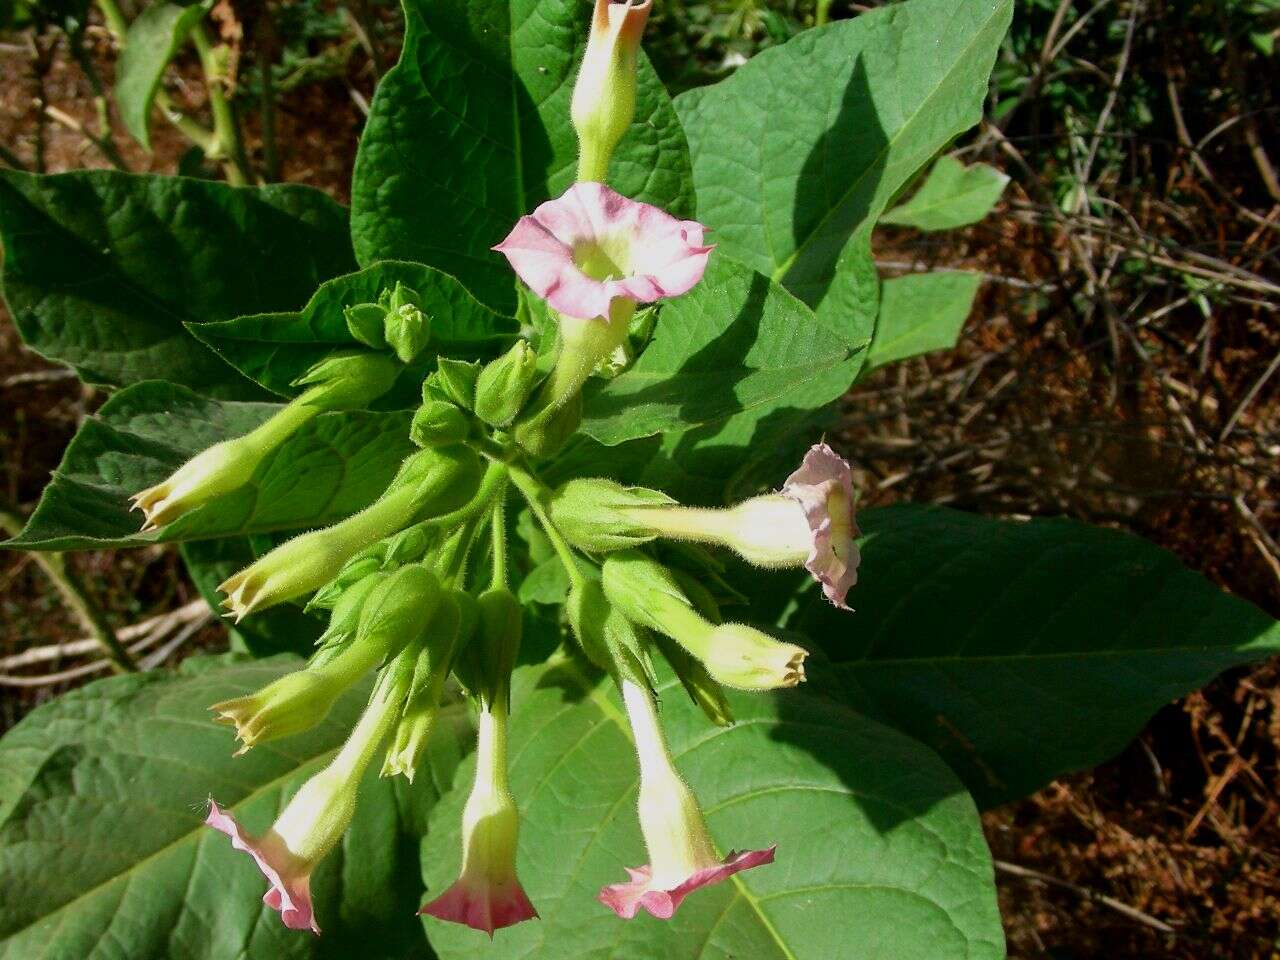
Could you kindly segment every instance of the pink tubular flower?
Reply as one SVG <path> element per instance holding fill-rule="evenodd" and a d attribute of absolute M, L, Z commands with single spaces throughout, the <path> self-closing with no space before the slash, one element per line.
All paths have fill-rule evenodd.
<path fill-rule="evenodd" d="M 294 856 L 274 830 L 259 838 L 252 838 L 245 834 L 232 816 L 224 812 L 211 800 L 209 813 L 204 823 L 229 836 L 234 848 L 249 853 L 271 885 L 262 902 L 280 913 L 284 923 L 288 928 L 297 930 L 310 929 L 316 934 L 321 933 L 314 917 L 310 893 L 310 881 L 311 865 Z"/>
<path fill-rule="evenodd" d="M 516 852 L 519 822 L 516 806 L 507 784 L 506 761 L 506 706 L 490 706 L 480 711 L 477 744 L 477 768 L 472 790 L 463 811 L 463 862 L 459 878 L 442 894 L 421 908 L 419 913 L 468 926 L 493 936 L 494 931 L 538 916 L 516 876 Z"/>
<path fill-rule="evenodd" d="M 773 862 L 776 847 L 730 854 L 722 859 L 717 856 L 696 798 L 674 768 L 650 692 L 624 679 L 622 691 L 640 763 L 639 820 L 651 863 L 627 870 L 631 881 L 604 886 L 596 898 L 623 919 L 632 919 L 641 907 L 659 919 L 670 919 L 686 896 L 702 887 L 718 883 L 741 871 Z"/>
<path fill-rule="evenodd" d="M 859 531 L 854 515 L 854 502 L 851 471 L 848 463 L 823 442 L 813 446 L 806 454 L 801 466 L 789 476 L 782 489 L 782 495 L 793 499 L 803 508 L 812 536 L 812 545 L 804 566 L 822 584 L 824 593 L 833 605 L 848 610 L 845 599 L 850 588 L 855 584 L 860 555 L 855 540 Z"/>
<path fill-rule="evenodd" d="M 530 215 L 522 216 L 506 239 L 493 248 L 504 254 L 519 277 L 560 314 L 579 319 L 609 318 L 611 305 L 616 298 L 645 304 L 685 293 L 702 278 L 712 246 L 703 245 L 704 226 L 696 221 L 680 221 L 654 206 L 631 200 L 597 182 L 579 182 L 570 187 L 561 197 L 543 203 Z"/>

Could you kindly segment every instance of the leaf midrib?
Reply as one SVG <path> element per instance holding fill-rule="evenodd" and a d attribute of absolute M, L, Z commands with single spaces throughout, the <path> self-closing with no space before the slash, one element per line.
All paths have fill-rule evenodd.
<path fill-rule="evenodd" d="M 901 139 L 905 131 L 912 127 L 920 114 L 948 84 L 951 78 L 970 58 L 971 52 L 986 35 L 988 29 L 999 13 L 1008 5 L 1006 0 L 993 8 L 987 19 L 975 33 L 973 39 L 960 56 L 955 57 L 951 66 L 930 94 L 921 100 L 915 111 L 903 122 L 894 136 L 888 139 L 877 155 L 829 208 L 802 243 L 773 271 L 772 280 L 780 283 L 813 239 L 818 236 L 826 224 L 862 184 L 870 173 Z M 868 216 L 862 226 L 875 221 L 876 217 Z"/>

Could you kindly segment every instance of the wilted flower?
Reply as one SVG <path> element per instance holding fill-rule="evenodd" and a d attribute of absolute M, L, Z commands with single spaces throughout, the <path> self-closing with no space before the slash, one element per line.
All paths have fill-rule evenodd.
<path fill-rule="evenodd" d="M 562 316 L 583 319 L 609 319 L 611 305 L 618 299 L 644 304 L 685 293 L 702 278 L 712 246 L 703 245 L 704 226 L 696 221 L 681 221 L 654 206 L 628 199 L 598 182 L 579 182 L 570 187 L 561 197 L 540 204 L 531 215 L 522 216 L 506 239 L 493 249 L 503 252 L 520 278 Z"/>
<path fill-rule="evenodd" d="M 597 898 L 623 919 L 632 919 L 641 907 L 660 919 L 670 919 L 685 897 L 699 888 L 720 882 L 743 870 L 773 862 L 775 848 L 729 854 L 726 858 L 718 858 L 697 800 L 674 768 L 650 692 L 629 681 L 622 681 L 622 692 L 633 734 L 640 764 L 639 821 L 651 863 L 627 870 L 631 881 L 603 887 Z"/>
<path fill-rule="evenodd" d="M 823 442 L 808 450 L 800 467 L 787 478 L 781 493 L 802 506 L 811 534 L 810 551 L 805 561 L 806 568 L 822 585 L 825 596 L 836 606 L 848 610 L 845 600 L 848 591 L 855 584 L 860 555 L 855 539 L 859 531 L 854 515 L 854 499 L 850 465 Z"/>

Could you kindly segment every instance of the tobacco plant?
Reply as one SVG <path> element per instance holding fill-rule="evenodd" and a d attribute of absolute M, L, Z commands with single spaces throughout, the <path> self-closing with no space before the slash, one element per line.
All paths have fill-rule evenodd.
<path fill-rule="evenodd" d="M 866 369 L 952 343 L 977 286 L 969 275 L 933 274 L 880 284 L 870 250 L 876 222 L 940 230 L 980 218 L 1005 185 L 997 172 L 943 157 L 904 204 L 893 206 L 941 150 L 978 121 L 1011 0 L 914 0 L 813 29 L 760 54 L 720 83 L 669 98 L 639 48 L 650 2 L 407 0 L 404 52 L 378 89 L 358 153 L 350 212 L 306 187 L 249 187 L 109 172 L 0 176 L 5 297 L 26 343 L 116 391 L 74 439 L 14 549 L 61 550 L 179 543 L 194 581 L 228 619 L 233 652 L 91 684 L 35 711 L 0 743 L 0 957 L 774 957 L 1001 958 L 1004 944 L 978 811 L 1116 753 L 1161 704 L 1280 642 L 1274 623 L 1132 536 L 1060 520 L 990 519 L 921 505 L 862 510 L 832 405 Z"/>

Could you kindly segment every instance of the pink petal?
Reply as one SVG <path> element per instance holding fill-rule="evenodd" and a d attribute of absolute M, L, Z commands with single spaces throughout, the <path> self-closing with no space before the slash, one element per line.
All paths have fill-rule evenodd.
<path fill-rule="evenodd" d="M 723 863 L 699 870 L 670 890 L 653 889 L 650 884 L 651 867 L 626 868 L 631 882 L 604 886 L 596 898 L 623 919 L 632 919 L 641 907 L 659 919 L 670 919 L 686 896 L 699 888 L 720 882 L 743 870 L 773 862 L 776 849 L 775 844 L 763 850 L 730 853 Z"/>
<path fill-rule="evenodd" d="M 309 887 L 310 883 L 310 871 L 299 873 L 297 863 L 281 862 L 273 865 L 271 859 L 286 860 L 271 850 L 258 839 L 249 837 L 230 814 L 224 812 L 210 799 L 210 810 L 205 823 L 230 837 L 234 848 L 250 854 L 271 886 L 262 899 L 265 904 L 279 912 L 286 927 L 297 930 L 310 929 L 316 934 L 321 933 L 314 917 Z"/>
<path fill-rule="evenodd" d="M 712 247 L 703 245 L 704 227 L 696 221 L 680 221 L 656 207 L 628 199 L 598 182 L 579 182 L 570 187 L 561 197 L 543 203 L 530 215 L 522 216 L 506 239 L 493 248 L 504 254 L 523 281 L 561 314 L 581 319 L 608 318 L 610 303 L 617 297 L 645 303 L 686 293 L 701 279 Z M 628 263 L 618 265 L 627 275 L 609 280 L 595 280 L 580 269 L 573 258 L 576 247 L 607 242 L 628 252 Z"/>
<path fill-rule="evenodd" d="M 813 537 L 813 545 L 804 565 L 818 582 L 822 583 L 824 593 L 833 605 L 843 609 L 849 609 L 845 601 L 849 589 L 855 584 L 860 555 L 854 539 L 860 533 L 852 515 L 853 493 L 851 470 L 848 463 L 824 443 L 813 446 L 806 454 L 801 466 L 789 476 L 782 489 L 782 493 L 796 500 L 804 509 Z M 835 529 L 829 510 L 829 498 L 834 493 L 842 496 L 849 505 L 848 529 Z M 842 559 L 835 538 L 840 540 L 840 547 L 847 559 Z"/>
<path fill-rule="evenodd" d="M 462 877 L 441 895 L 421 908 L 418 913 L 434 916 L 439 919 L 462 924 L 488 933 L 492 939 L 495 930 L 538 917 L 536 910 L 528 899 L 517 879 L 513 877 L 508 883 L 478 883 Z"/>

